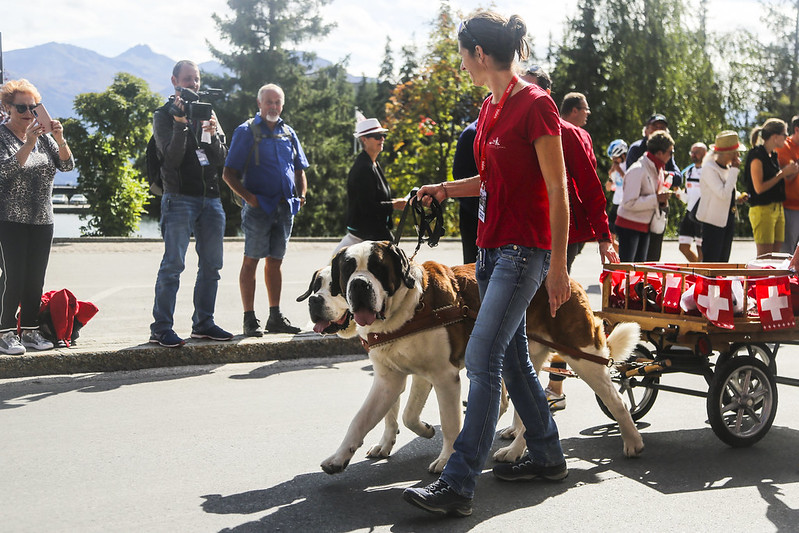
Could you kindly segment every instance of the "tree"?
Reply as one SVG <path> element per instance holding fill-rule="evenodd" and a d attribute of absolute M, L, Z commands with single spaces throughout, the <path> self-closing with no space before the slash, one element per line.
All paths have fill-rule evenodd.
<path fill-rule="evenodd" d="M 430 50 L 418 68 L 419 72 L 396 87 L 386 108 L 386 126 L 390 132 L 385 166 L 387 178 L 396 194 L 403 195 L 418 185 L 450 179 L 452 161 L 458 136 L 465 126 L 476 118 L 486 90 L 473 85 L 468 74 L 460 70 L 461 63 L 452 15 L 447 5 L 442 3 L 426 48 Z M 450 232 L 457 227 L 456 210 L 448 208 L 446 223 Z"/>
<path fill-rule="evenodd" d="M 775 115 L 789 121 L 799 105 L 799 43 L 799 0 L 762 0 L 765 9 L 763 20 L 771 29 L 774 35 L 773 42 L 762 43 L 759 61 L 762 84 L 760 107 L 761 113 L 760 119 L 764 119 Z"/>
<path fill-rule="evenodd" d="M 85 235 L 128 236 L 138 228 L 139 221 L 148 197 L 148 186 L 142 175 L 142 167 L 134 167 L 134 161 L 141 159 L 152 131 L 152 112 L 160 103 L 160 97 L 151 91 L 145 81 L 127 73 L 118 73 L 107 90 L 101 93 L 84 93 L 76 96 L 74 107 L 79 119 L 67 119 L 64 123 L 65 132 L 76 155 L 76 166 L 80 174 L 79 191 L 86 195 L 90 205 L 90 218 L 81 231 Z"/>
<path fill-rule="evenodd" d="M 400 77 L 400 83 L 405 83 L 414 78 L 418 71 L 419 67 L 417 56 L 417 51 L 415 45 L 410 44 L 402 46 L 401 53 L 403 59 L 403 63 L 400 69 L 399 75 Z"/>
<path fill-rule="evenodd" d="M 282 87 L 286 96 L 283 119 L 296 130 L 311 165 L 307 172 L 309 185 L 307 203 L 295 219 L 293 234 L 342 234 L 344 229 L 343 209 L 347 169 L 351 163 L 350 156 L 353 125 L 354 91 L 347 81 L 344 65 L 336 64 L 321 68 L 315 63 L 316 55 L 285 49 L 287 44 L 299 45 L 310 38 L 326 35 L 333 26 L 324 23 L 319 15 L 320 9 L 332 0 L 228 0 L 228 5 L 233 12 L 231 16 L 223 18 L 215 14 L 214 19 L 222 37 L 232 45 L 232 52 L 226 54 L 211 46 L 212 54 L 234 73 L 235 85 L 226 99 L 219 104 L 224 117 L 223 126 L 230 133 L 248 117 L 254 115 L 258 88 L 267 82 L 276 83 Z"/>
<path fill-rule="evenodd" d="M 564 44 L 558 51 L 553 77 L 553 95 L 558 101 L 567 91 L 576 90 L 586 94 L 592 113 L 586 128 L 592 134 L 596 151 L 601 154 L 612 139 L 623 138 L 630 142 L 640 139 L 642 125 L 651 114 L 658 112 L 668 116 L 670 130 L 674 139 L 677 163 L 684 163 L 691 145 L 699 140 L 710 144 L 718 132 L 729 127 L 732 121 L 721 104 L 725 101 L 722 82 L 712 65 L 701 30 L 701 17 L 688 21 L 683 0 L 579 0 L 577 17 L 570 20 Z M 677 201 L 670 217 L 670 229 L 675 230 L 685 208 Z M 600 175 L 604 180 L 609 160 L 600 157 Z M 737 80 L 730 80 L 730 95 L 735 95 Z"/>

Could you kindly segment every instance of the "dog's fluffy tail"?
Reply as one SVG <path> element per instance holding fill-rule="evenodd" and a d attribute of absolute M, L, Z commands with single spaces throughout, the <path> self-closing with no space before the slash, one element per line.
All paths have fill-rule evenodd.
<path fill-rule="evenodd" d="M 618 323 L 607 338 L 607 342 L 610 355 L 615 361 L 625 361 L 640 340 L 640 324 L 630 322 L 628 323 Z"/>

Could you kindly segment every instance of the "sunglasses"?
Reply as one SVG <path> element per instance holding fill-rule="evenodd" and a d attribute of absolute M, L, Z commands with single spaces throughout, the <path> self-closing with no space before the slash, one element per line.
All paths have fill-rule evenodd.
<path fill-rule="evenodd" d="M 362 135 L 364 137 L 376 140 L 381 140 L 381 139 L 385 140 L 387 137 L 387 135 L 383 133 L 375 133 L 373 134 Z"/>
<path fill-rule="evenodd" d="M 472 42 L 475 46 L 479 46 L 480 44 L 479 42 L 472 34 L 468 29 L 466 21 L 461 21 L 458 26 L 457 30 L 457 34 L 459 38 L 462 33 L 466 35 Z"/>
<path fill-rule="evenodd" d="M 23 114 L 28 110 L 32 112 L 36 108 L 41 104 L 30 105 L 20 104 L 11 104 L 16 110 L 19 114 Z"/>

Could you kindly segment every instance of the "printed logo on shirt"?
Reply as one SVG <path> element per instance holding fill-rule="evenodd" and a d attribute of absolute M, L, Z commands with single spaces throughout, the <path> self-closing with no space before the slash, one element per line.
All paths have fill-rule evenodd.
<path fill-rule="evenodd" d="M 501 144 L 499 138 L 495 137 L 489 141 L 488 145 L 493 147 L 494 148 L 504 148 Z"/>

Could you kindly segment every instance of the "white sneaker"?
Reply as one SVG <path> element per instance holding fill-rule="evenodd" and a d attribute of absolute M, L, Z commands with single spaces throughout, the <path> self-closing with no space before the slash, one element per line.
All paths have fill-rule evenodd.
<path fill-rule="evenodd" d="M 54 344 L 43 337 L 37 328 L 34 330 L 23 330 L 21 337 L 21 342 L 24 347 L 39 350 L 48 350 L 53 348 Z"/>
<path fill-rule="evenodd" d="M 24 346 L 21 344 L 19 336 L 13 331 L 7 331 L 0 336 L 0 352 L 9 355 L 20 355 L 25 354 L 26 350 Z"/>
<path fill-rule="evenodd" d="M 548 386 L 545 390 L 545 392 L 550 409 L 552 412 L 564 409 L 566 408 L 566 395 L 564 394 L 556 395 Z"/>

